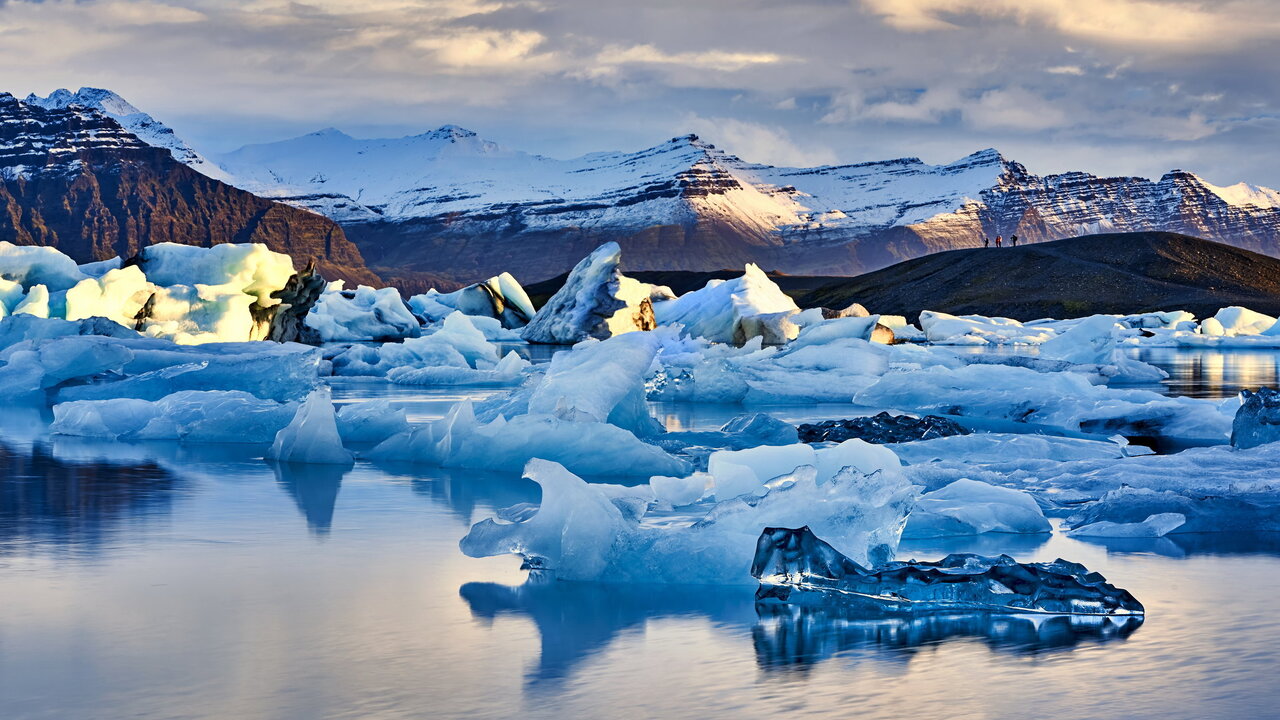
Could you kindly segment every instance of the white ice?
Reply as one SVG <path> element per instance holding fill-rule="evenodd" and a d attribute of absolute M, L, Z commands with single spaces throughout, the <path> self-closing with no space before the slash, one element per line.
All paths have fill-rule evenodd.
<path fill-rule="evenodd" d="M 667 514 L 647 518 L 654 495 L 650 486 L 630 487 L 588 484 L 555 463 L 535 459 L 528 464 L 525 475 L 542 485 L 542 501 L 535 514 L 518 522 L 481 521 L 460 542 L 463 552 L 474 557 L 512 553 L 524 556 L 530 565 L 544 569 L 558 579 L 630 583 L 747 584 L 756 540 L 765 526 L 798 527 L 806 525 L 857 562 L 873 566 L 890 558 L 897 545 L 903 523 L 915 498 L 915 490 L 895 467 L 865 475 L 849 468 L 824 483 L 817 482 L 817 470 L 809 465 L 777 481 L 764 496 L 747 501 L 741 498 L 686 507 L 682 516 Z"/>
<path fill-rule="evenodd" d="M 799 312 L 797 305 L 756 264 L 747 264 L 741 277 L 730 280 L 710 280 L 705 287 L 674 299 L 654 303 L 654 313 L 659 324 L 667 325 L 680 324 L 689 333 L 715 342 L 741 344 L 750 338 L 772 334 L 779 342 L 794 339 L 800 328 L 786 320 L 789 316 Z"/>
<path fill-rule="evenodd" d="M 335 287 L 339 283 L 333 283 L 321 294 L 305 319 L 305 324 L 315 330 L 323 342 L 354 341 L 377 341 L 384 342 L 417 336 L 420 329 L 418 320 L 404 302 L 398 290 L 392 287 L 377 289 L 362 285 L 350 291 Z"/>
<path fill-rule="evenodd" d="M 1043 512 L 1032 496 L 1021 490 L 995 486 L 982 482 L 962 478 L 934 491 L 922 495 L 908 518 L 903 538 L 929 538 L 972 535 L 990 532 L 1001 533 L 1034 534 L 1051 532 L 1051 527 Z"/>
<path fill-rule="evenodd" d="M 354 459 L 352 454 L 344 448 L 338 429 L 330 392 L 326 385 L 313 391 L 299 407 L 289 424 L 278 432 L 266 458 L 287 463 L 335 465 L 352 465 Z"/>

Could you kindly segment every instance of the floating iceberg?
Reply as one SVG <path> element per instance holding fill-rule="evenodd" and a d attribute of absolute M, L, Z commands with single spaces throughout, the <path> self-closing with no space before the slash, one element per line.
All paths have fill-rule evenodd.
<path fill-rule="evenodd" d="M 966 345 L 1040 344 L 1056 336 L 1056 331 L 1051 327 L 1027 325 L 1021 322 L 1007 318 L 981 316 L 977 315 L 956 316 L 941 312 L 925 310 L 921 312 L 919 322 L 927 341 L 937 344 Z"/>
<path fill-rule="evenodd" d="M 767 343 L 778 344 L 795 338 L 800 328 L 786 318 L 800 311 L 798 307 L 756 264 L 747 264 L 743 276 L 732 280 L 710 280 L 703 289 L 690 292 L 675 299 L 654 303 L 654 313 L 658 323 L 664 325 L 681 324 L 688 333 L 716 342 L 740 344 L 753 337 L 764 337 Z"/>
<path fill-rule="evenodd" d="M 470 401 L 466 401 L 441 420 L 417 426 L 388 438 L 366 454 L 372 460 L 419 463 L 428 465 L 496 470 L 520 470 L 531 458 L 542 457 L 556 461 L 581 474 L 638 476 L 687 474 L 691 468 L 687 462 L 641 440 L 628 430 L 606 423 L 565 420 L 548 414 L 518 415 L 510 419 L 500 416 L 487 423 L 476 420 Z"/>
<path fill-rule="evenodd" d="M 892 556 L 904 520 L 914 500 L 914 490 L 896 470 L 865 475 L 848 468 L 819 485 L 815 468 L 808 467 L 777 481 L 765 496 L 748 500 L 741 498 L 688 508 L 681 522 L 667 512 L 650 520 L 647 515 L 654 498 L 652 488 L 588 484 L 554 463 L 533 459 L 525 474 L 542 486 L 542 501 L 535 512 L 506 513 L 512 523 L 488 519 L 476 524 L 459 545 L 471 557 L 511 554 L 523 556 L 526 567 L 542 570 L 559 579 L 610 582 L 705 584 L 747 584 L 755 537 L 766 527 L 782 523 L 809 524 L 822 529 L 844 552 L 868 562 L 881 562 Z"/>
<path fill-rule="evenodd" d="M 217 443 L 267 443 L 290 421 L 299 405 L 260 399 L 242 391 L 203 391 L 191 390 L 173 393 L 155 401 L 131 398 L 65 402 L 53 406 L 54 420 L 50 428 L 55 434 L 124 440 L 170 440 Z"/>
<path fill-rule="evenodd" d="M 874 416 L 835 420 L 827 420 L 812 424 L 802 424 L 797 428 L 802 442 L 811 443 L 833 441 L 838 442 L 855 438 L 878 444 L 890 444 L 969 434 L 968 430 L 952 420 L 934 415 L 927 415 L 919 418 L 906 415 L 893 415 L 887 412 L 882 412 Z"/>
<path fill-rule="evenodd" d="M 344 405 L 337 411 L 336 420 L 339 433 L 344 442 L 353 443 L 378 443 L 396 434 L 410 430 L 406 411 L 402 408 L 395 408 L 386 400 L 371 400 Z"/>
<path fill-rule="evenodd" d="M 909 518 L 903 534 L 903 538 L 928 538 L 973 535 L 991 532 L 1024 534 L 1047 533 L 1052 529 L 1036 501 L 1026 492 L 967 479 L 960 479 L 940 489 L 921 495 Z"/>
<path fill-rule="evenodd" d="M 368 341 L 385 342 L 418 336 L 420 328 L 418 320 L 405 304 L 398 290 L 392 287 L 377 289 L 362 285 L 354 290 L 343 290 L 339 281 L 322 293 L 305 319 L 306 325 L 315 330 L 323 342 L 352 341 Z"/>
<path fill-rule="evenodd" d="M 476 327 L 472 318 L 454 310 L 431 334 L 407 339 L 402 342 L 377 345 L 356 344 L 341 349 L 331 357 L 333 374 L 345 376 L 383 376 L 398 368 L 453 368 L 463 370 L 495 370 L 500 360 L 498 348 Z M 406 379 L 402 380 L 408 384 L 427 384 L 410 382 Z M 511 370 L 510 362 L 503 370 Z"/>
<path fill-rule="evenodd" d="M 278 432 L 266 458 L 288 463 L 335 465 L 353 465 L 353 455 L 344 448 L 339 433 L 329 388 L 323 387 L 312 392 L 298 408 L 290 423 Z"/>
<path fill-rule="evenodd" d="M 1071 372 L 1041 373 L 1022 367 L 976 364 L 958 368 L 935 367 L 890 372 L 853 396 L 856 404 L 877 407 L 889 407 L 915 412 L 1010 420 L 1098 434 L 1150 435 L 1217 442 L 1226 440 L 1231 421 L 1214 402 L 1184 397 L 1168 397 L 1152 391 L 1114 388 L 1092 384 L 1087 376 Z"/>
<path fill-rule="evenodd" d="M 862 609 L 874 613 L 994 612 L 999 613 L 1110 616 L 1144 615 L 1144 607 L 1128 591 L 1109 585 L 1099 573 L 1090 573 L 1084 566 L 1059 559 L 1051 563 L 1019 563 L 1007 556 L 989 557 L 956 553 L 936 562 L 890 562 L 869 571 L 818 537 L 810 528 L 769 527 L 759 537 L 751 572 L 760 581 L 756 602 L 766 604 L 833 605 Z"/>
<path fill-rule="evenodd" d="M 1242 390 L 1240 394 L 1242 403 L 1233 420 L 1231 435 L 1231 445 L 1240 448 L 1250 448 L 1280 440 L 1280 391 L 1269 388 L 1261 388 L 1257 391 Z"/>
<path fill-rule="evenodd" d="M 536 314 L 531 301 L 523 288 L 511 274 L 504 272 L 481 283 L 477 283 L 451 293 L 439 293 L 434 290 L 409 298 L 409 304 L 415 314 L 429 321 L 438 321 L 455 310 L 470 316 L 495 318 L 505 328 L 512 329 L 524 327 Z"/>
<path fill-rule="evenodd" d="M 1201 322 L 1200 330 L 1202 335 L 1211 336 L 1223 336 L 1227 337 L 1257 335 L 1276 327 L 1276 318 L 1238 306 L 1232 306 L 1220 309 L 1214 316 Z"/>
<path fill-rule="evenodd" d="M 651 299 L 654 287 L 624 276 L 619 269 L 621 250 L 617 243 L 609 242 L 599 247 L 575 266 L 568 276 L 564 286 L 550 298 L 524 329 L 522 336 L 527 342 L 549 344 L 573 344 L 589 338 L 602 339 L 638 330 L 651 330 L 656 326 Z"/>
<path fill-rule="evenodd" d="M 1132 358 L 1119 346 L 1117 332 L 1120 328 L 1115 317 L 1100 315 L 1086 318 L 1041 345 L 1039 354 L 1042 358 L 1063 360 L 1075 364 L 1100 366 L 1102 374 L 1113 380 L 1124 382 L 1157 382 L 1167 378 L 1168 374 L 1159 368 Z"/>

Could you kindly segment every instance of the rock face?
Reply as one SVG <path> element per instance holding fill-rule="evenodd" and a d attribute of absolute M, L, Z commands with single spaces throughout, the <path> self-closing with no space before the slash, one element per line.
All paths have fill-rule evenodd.
<path fill-rule="evenodd" d="M 1080 172 L 1038 177 L 990 148 L 945 165 L 928 165 L 915 158 L 813 168 L 783 168 L 749 163 L 689 135 L 637 152 L 596 153 L 565 162 L 503 148 L 459 127 L 447 126 L 436 131 L 394 140 L 357 140 L 332 129 L 275 144 L 253 146 L 216 158 L 242 187 L 321 212 L 341 222 L 375 268 L 448 274 L 468 283 L 517 266 L 527 282 L 559 275 L 601 242 L 617 241 L 627 254 L 629 270 L 711 271 L 752 262 L 789 273 L 853 275 L 940 250 L 982 247 L 984 238 L 1014 235 L 1029 243 L 1103 232 L 1169 231 L 1193 234 L 1268 254 L 1280 254 L 1280 192 L 1244 185 L 1218 187 L 1189 172 L 1175 170 L 1156 180 L 1132 177 L 1104 178 Z"/>
<path fill-rule="evenodd" d="M 875 416 L 840 420 L 828 420 L 813 424 L 801 424 L 798 429 L 801 442 L 809 443 L 824 442 L 841 442 L 854 438 L 877 444 L 908 442 L 948 436 L 968 434 L 968 430 L 951 420 L 940 416 L 928 415 L 919 418 L 903 415 L 892 415 L 887 412 L 882 412 Z"/>
<path fill-rule="evenodd" d="M 377 283 L 377 279 L 365 266 L 360 252 L 333 221 L 317 214 L 267 200 L 206 176 L 176 160 L 169 150 L 148 145 L 102 112 L 75 104 L 51 108 L 25 104 L 6 93 L 0 93 L 0 238 L 17 244 L 53 246 L 80 262 L 133 257 L 145 246 L 165 242 L 204 246 L 228 242 L 266 244 L 270 249 L 291 255 L 299 267 L 313 258 L 324 275 L 354 282 Z"/>
<path fill-rule="evenodd" d="M 1250 448 L 1280 440 L 1280 391 L 1269 388 L 1261 388 L 1255 392 L 1241 390 L 1243 402 L 1235 416 L 1232 427 L 1231 444 L 1238 448 Z"/>

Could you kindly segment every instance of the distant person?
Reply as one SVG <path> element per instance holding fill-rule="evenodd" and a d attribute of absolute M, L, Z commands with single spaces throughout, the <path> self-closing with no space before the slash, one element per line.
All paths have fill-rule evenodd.
<path fill-rule="evenodd" d="M 984 237 L 984 248 L 989 248 L 990 244 L 990 238 L 985 236 Z"/>
<path fill-rule="evenodd" d="M 1016 234 L 1015 235 L 1011 235 L 1010 239 L 1012 247 L 1016 247 L 1018 242 L 1018 238 Z"/>
<path fill-rule="evenodd" d="M 995 244 L 996 248 L 1001 248 L 1002 246 L 1002 237 L 1001 235 L 997 235 L 995 239 Z"/>

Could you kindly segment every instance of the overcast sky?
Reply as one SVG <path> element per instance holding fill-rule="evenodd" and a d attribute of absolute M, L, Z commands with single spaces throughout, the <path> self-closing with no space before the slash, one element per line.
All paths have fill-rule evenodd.
<path fill-rule="evenodd" d="M 803 165 L 915 156 L 942 163 L 990 146 L 1042 173 L 1070 170 L 1153 176 L 1180 166 L 1221 184 L 1242 180 L 1280 187 L 1280 1 L 1064 0 L 557 0 L 498 2 L 479 0 L 168 0 L 0 0 L 0 88 L 19 96 L 87 85 L 111 88 L 168 124 L 200 150 L 217 152 L 333 126 L 360 137 L 399 136 L 454 122 L 511 147 L 564 158 L 596 150 L 636 150 L 691 131 L 751 161 Z"/>

